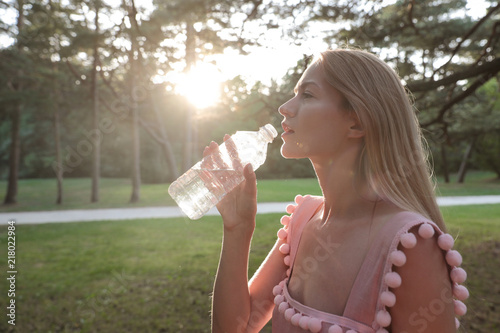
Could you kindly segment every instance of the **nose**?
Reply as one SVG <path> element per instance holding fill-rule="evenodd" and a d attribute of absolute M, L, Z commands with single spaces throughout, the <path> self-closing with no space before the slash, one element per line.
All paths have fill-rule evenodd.
<path fill-rule="evenodd" d="M 279 107 L 278 111 L 282 116 L 291 118 L 295 116 L 296 112 L 294 109 L 293 104 L 293 99 L 295 98 L 292 98 L 286 102 Z"/>

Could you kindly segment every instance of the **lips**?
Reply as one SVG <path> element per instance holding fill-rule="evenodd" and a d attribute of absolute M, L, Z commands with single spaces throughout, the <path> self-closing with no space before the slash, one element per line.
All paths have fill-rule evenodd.
<path fill-rule="evenodd" d="M 282 127 L 284 131 L 284 134 L 290 134 L 295 132 L 285 123 L 282 123 Z"/>

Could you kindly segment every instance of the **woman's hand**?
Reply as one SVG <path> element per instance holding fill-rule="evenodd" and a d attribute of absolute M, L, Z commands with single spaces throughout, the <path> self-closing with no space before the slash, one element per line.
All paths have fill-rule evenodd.
<path fill-rule="evenodd" d="M 240 159 L 238 158 L 236 148 L 229 135 L 225 135 L 224 139 L 226 147 L 230 154 L 235 157 L 232 161 L 234 170 L 240 170 L 243 168 L 243 173 L 245 180 L 229 193 L 218 203 L 217 207 L 223 219 L 225 231 L 231 231 L 253 232 L 255 225 L 255 218 L 257 211 L 257 203 L 256 198 L 257 192 L 256 181 L 256 177 L 251 165 L 251 163 L 243 167 L 241 165 Z M 213 142 L 204 150 L 203 156 L 207 156 L 218 149 L 217 143 Z"/>
<path fill-rule="evenodd" d="M 257 210 L 256 197 L 257 192 L 256 183 L 256 177 L 253 171 L 251 164 L 245 166 L 243 171 L 245 180 L 232 191 L 225 196 L 217 206 L 217 207 L 223 218 L 225 230 L 231 231 L 234 229 L 240 228 L 253 231 L 255 227 L 255 219 Z"/>

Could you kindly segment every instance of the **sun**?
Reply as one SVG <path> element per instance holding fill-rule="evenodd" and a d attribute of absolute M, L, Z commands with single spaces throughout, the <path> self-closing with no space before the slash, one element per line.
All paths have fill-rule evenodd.
<path fill-rule="evenodd" d="M 183 96 L 194 106 L 198 109 L 204 109 L 214 105 L 220 100 L 221 89 L 221 85 L 223 81 L 222 75 L 215 65 L 204 63 L 200 63 L 191 69 L 189 72 L 180 74 L 175 83 L 175 92 Z"/>

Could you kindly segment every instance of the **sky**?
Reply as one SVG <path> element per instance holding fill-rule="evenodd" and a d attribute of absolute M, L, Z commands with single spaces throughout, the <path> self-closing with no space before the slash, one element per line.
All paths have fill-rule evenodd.
<path fill-rule="evenodd" d="M 320 37 L 313 37 L 321 34 L 311 34 L 312 36 L 300 46 L 294 45 L 287 39 L 280 35 L 280 30 L 267 32 L 261 41 L 262 47 L 253 48 L 251 54 L 244 56 L 239 54 L 235 51 L 227 50 L 225 54 L 213 57 L 209 60 L 215 60 L 220 75 L 220 79 L 229 79 L 239 75 L 251 82 L 262 81 L 268 84 L 272 79 L 279 80 L 284 76 L 289 68 L 293 67 L 303 54 L 313 54 L 328 47 L 322 41 Z M 469 0 L 467 8 L 470 15 L 477 17 L 484 15 L 486 4 L 484 0 Z M 12 12 L 0 10 L 0 14 L 3 20 L 14 24 L 16 19 Z M 141 6 L 145 8 L 147 13 L 152 6 L 152 0 L 144 0 L 139 2 Z M 12 40 L 0 35 L 0 47 L 4 47 L 12 43 Z M 121 0 L 104 0 L 115 7 Z M 386 4 L 395 2 L 395 0 L 384 0 Z"/>
<path fill-rule="evenodd" d="M 218 64 L 225 75 L 229 77 L 240 75 L 252 81 L 262 80 L 267 83 L 272 79 L 278 80 L 286 74 L 287 70 L 296 65 L 296 62 L 301 59 L 303 54 L 314 54 L 325 49 L 327 46 L 320 37 L 311 37 L 300 46 L 290 44 L 288 40 L 282 38 L 278 35 L 269 37 L 266 44 L 256 49 L 248 56 L 241 56 L 233 55 L 233 60 L 224 62 L 223 58 Z M 483 0 L 468 0 L 467 11 L 473 17 L 480 17 L 484 15 L 488 4 Z M 385 3 L 394 3 L 396 0 L 385 0 Z"/>

